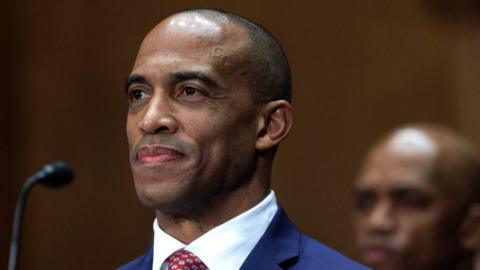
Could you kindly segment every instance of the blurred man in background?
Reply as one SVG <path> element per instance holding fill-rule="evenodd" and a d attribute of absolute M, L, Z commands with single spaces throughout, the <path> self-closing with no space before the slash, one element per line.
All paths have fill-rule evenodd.
<path fill-rule="evenodd" d="M 452 270 L 473 269 L 474 257 L 479 244 L 480 218 L 480 160 L 475 148 L 461 136 L 445 128 L 431 125 L 411 125 L 394 130 L 373 146 L 368 155 L 355 185 L 355 200 L 354 221 L 360 258 L 366 264 L 378 270 L 435 270 L 447 269 Z"/>

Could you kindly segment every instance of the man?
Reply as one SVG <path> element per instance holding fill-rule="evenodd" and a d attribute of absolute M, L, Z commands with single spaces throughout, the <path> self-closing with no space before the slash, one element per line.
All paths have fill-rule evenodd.
<path fill-rule="evenodd" d="M 145 38 L 140 48 L 131 74 L 127 80 L 126 90 L 129 101 L 127 128 L 131 165 L 137 194 L 143 204 L 155 210 L 157 219 L 154 223 L 154 245 L 146 254 L 119 269 L 280 269 L 364 269 L 343 256 L 300 233 L 277 205 L 274 193 L 269 189 L 273 157 L 278 144 L 288 135 L 292 122 L 290 99 L 291 95 L 290 71 L 287 60 L 281 48 L 271 35 L 254 23 L 232 14 L 213 10 L 191 10 L 172 15 L 157 25 Z"/>
<path fill-rule="evenodd" d="M 411 270 L 450 269 L 448 270 L 473 269 L 474 254 L 478 247 L 480 234 L 480 160 L 475 148 L 463 138 L 447 129 L 431 125 L 409 125 L 393 131 L 373 147 L 368 156 L 356 184 L 354 223 L 356 229 L 358 246 L 361 260 L 372 268 L 380 270 L 406 269 Z"/>

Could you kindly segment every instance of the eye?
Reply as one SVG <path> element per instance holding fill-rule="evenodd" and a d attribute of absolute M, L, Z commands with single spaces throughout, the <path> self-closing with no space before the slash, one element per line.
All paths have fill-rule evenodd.
<path fill-rule="evenodd" d="M 354 208 L 362 212 L 367 212 L 371 210 L 375 207 L 375 205 L 377 202 L 377 198 L 375 194 L 373 192 L 369 191 L 358 191 L 354 196 Z"/>
<path fill-rule="evenodd" d="M 182 89 L 183 94 L 187 96 L 191 96 L 195 95 L 199 93 L 199 90 L 196 88 L 192 86 L 184 86 Z"/>
<path fill-rule="evenodd" d="M 175 88 L 177 100 L 186 104 L 195 105 L 205 104 L 211 101 L 212 97 L 210 95 L 209 89 L 201 85 L 201 83 L 193 82 L 186 82 L 180 84 Z"/>
<path fill-rule="evenodd" d="M 146 96 L 147 94 L 141 89 L 133 89 L 129 91 L 127 95 L 128 100 L 130 103 L 134 103 L 135 102 L 143 99 L 147 97 Z"/>
<path fill-rule="evenodd" d="M 414 190 L 401 190 L 393 194 L 396 203 L 401 207 L 407 209 L 420 209 L 428 207 L 431 203 L 431 201 L 430 197 L 426 194 L 420 191 Z"/>

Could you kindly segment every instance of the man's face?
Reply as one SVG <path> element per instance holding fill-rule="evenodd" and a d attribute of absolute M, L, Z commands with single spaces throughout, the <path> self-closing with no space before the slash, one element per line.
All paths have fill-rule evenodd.
<path fill-rule="evenodd" d="M 418 149 L 412 144 L 402 146 L 400 142 L 394 138 L 376 148 L 371 154 L 356 184 L 354 221 L 360 258 L 366 264 L 378 270 L 414 270 L 447 269 L 457 247 L 455 223 L 451 209 L 455 207 L 441 189 L 437 186 L 432 178 L 434 164 L 437 153 L 436 145 L 432 141 L 428 142 L 425 138 L 416 141 L 425 144 Z"/>
<path fill-rule="evenodd" d="M 248 87 L 248 72 L 243 64 L 246 34 L 241 27 L 227 23 L 219 23 L 197 16 L 176 15 L 163 22 L 148 35 L 142 44 L 127 84 L 129 107 L 127 119 L 127 132 L 130 154 L 130 160 L 137 192 L 142 203 L 159 210 L 176 212 L 198 207 L 212 198 L 232 191 L 250 178 L 255 166 L 255 143 L 257 130 L 258 110 L 253 102 Z"/>

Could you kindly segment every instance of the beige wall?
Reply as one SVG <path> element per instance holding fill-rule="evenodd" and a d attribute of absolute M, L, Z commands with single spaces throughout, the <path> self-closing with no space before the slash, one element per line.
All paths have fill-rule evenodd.
<path fill-rule="evenodd" d="M 432 121 L 453 126 L 480 141 L 480 127 L 477 123 L 480 101 L 479 93 L 480 49 L 479 27 L 477 23 L 434 12 L 430 6 L 421 1 L 257 1 L 59 1 L 19 0 L 6 4 L 6 15 L 1 18 L 5 40 L 0 45 L 3 62 L 1 70 L 4 77 L 0 118 L 3 127 L 0 163 L 1 190 L 0 249 L 0 268 L 6 266 L 11 219 L 17 193 L 24 179 L 48 162 L 59 158 L 68 162 L 77 170 L 74 184 L 63 190 L 34 189 L 28 202 L 22 246 L 21 269 L 111 269 L 143 252 L 150 242 L 153 213 L 139 204 L 135 195 L 128 166 L 124 125 L 126 106 L 123 84 L 133 62 L 137 48 L 144 34 L 163 17 L 182 8 L 211 7 L 229 10 L 252 19 L 267 27 L 283 44 L 292 65 L 294 84 L 294 130 L 280 149 L 274 170 L 273 186 L 282 204 L 301 229 L 350 256 L 355 256 L 350 223 L 351 185 L 364 152 L 370 143 L 388 128 L 410 121 Z"/>

